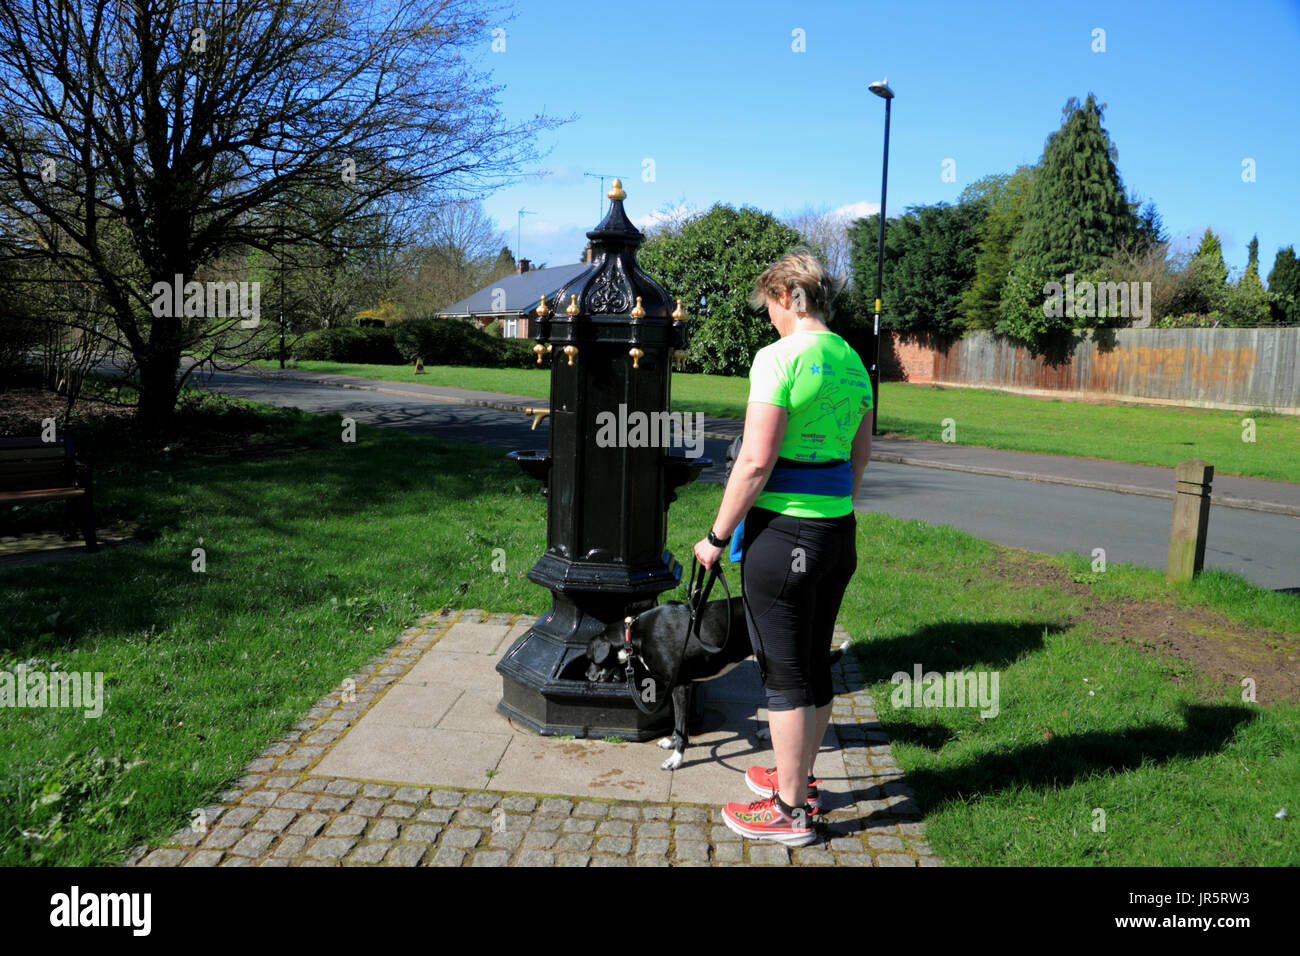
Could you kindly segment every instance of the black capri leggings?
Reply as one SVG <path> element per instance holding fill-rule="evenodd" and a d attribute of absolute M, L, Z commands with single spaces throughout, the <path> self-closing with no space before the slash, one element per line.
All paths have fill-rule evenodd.
<path fill-rule="evenodd" d="M 807 706 L 822 707 L 833 701 L 829 654 L 835 620 L 848 584 L 857 567 L 855 513 L 828 519 L 797 518 L 754 506 L 745 517 L 741 575 L 745 609 L 751 643 L 766 690 L 769 711 L 784 711 Z"/>

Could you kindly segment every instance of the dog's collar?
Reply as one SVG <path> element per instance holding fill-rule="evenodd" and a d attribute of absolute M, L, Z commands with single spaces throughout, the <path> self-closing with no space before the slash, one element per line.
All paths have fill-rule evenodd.
<path fill-rule="evenodd" d="M 650 680 L 654 680 L 649 668 L 631 641 L 631 628 L 636 619 L 630 615 L 624 618 L 624 641 L 626 656 L 624 660 L 624 667 L 625 679 L 637 709 L 646 714 L 653 714 L 658 712 L 661 705 L 647 707 L 641 696 L 641 685 L 637 682 L 636 671 L 636 663 L 639 663 L 645 672 L 651 675 Z"/>
<path fill-rule="evenodd" d="M 633 661 L 639 661 L 648 672 L 648 667 L 631 640 L 631 628 L 637 618 L 627 615 L 624 619 L 624 642 L 626 670 L 630 679 Z"/>

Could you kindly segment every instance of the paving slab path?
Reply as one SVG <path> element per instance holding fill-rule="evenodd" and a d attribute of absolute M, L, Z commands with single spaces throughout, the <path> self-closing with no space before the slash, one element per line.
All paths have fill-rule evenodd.
<path fill-rule="evenodd" d="M 816 770 L 824 781 L 824 822 L 817 842 L 798 848 L 741 839 L 723 824 L 721 803 L 754 800 L 741 775 L 750 764 L 773 765 L 769 749 L 755 734 L 765 714 L 753 661 L 704 686 L 705 723 L 677 772 L 659 770 L 664 752 L 654 745 L 542 737 L 518 727 L 494 710 L 502 685 L 494 663 L 532 621 L 522 615 L 443 609 L 404 631 L 395 645 L 342 682 L 246 768 L 243 776 L 160 845 L 137 847 L 124 863 L 143 866 L 687 866 L 764 865 L 943 866 L 927 843 L 916 802 L 894 758 L 853 655 L 844 653 L 833 666 L 836 690 L 832 721 Z M 849 635 L 837 625 L 837 644 Z"/>

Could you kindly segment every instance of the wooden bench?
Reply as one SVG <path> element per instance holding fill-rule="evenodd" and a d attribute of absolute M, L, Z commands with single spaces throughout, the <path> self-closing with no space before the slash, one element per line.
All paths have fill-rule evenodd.
<path fill-rule="evenodd" d="M 76 525 L 80 525 L 88 553 L 98 551 L 92 499 L 92 479 L 90 465 L 77 461 L 71 435 L 65 435 L 62 442 L 44 442 L 38 437 L 0 438 L 0 504 L 21 504 L 51 500 L 66 500 L 64 540 L 72 540 L 78 536 L 72 532 Z"/>

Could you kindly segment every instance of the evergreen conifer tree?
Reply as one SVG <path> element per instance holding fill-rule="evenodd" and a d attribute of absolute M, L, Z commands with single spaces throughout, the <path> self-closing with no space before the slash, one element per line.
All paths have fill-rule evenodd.
<path fill-rule="evenodd" d="M 1016 269 L 1062 282 L 1067 273 L 1082 273 L 1094 269 L 1118 248 L 1135 240 L 1138 230 L 1137 216 L 1129 205 L 1116 164 L 1117 152 L 1102 124 L 1104 107 L 1090 93 L 1082 106 L 1074 97 L 1065 104 L 1062 126 L 1048 138 L 1041 161 L 1022 204 L 1023 225 L 1012 248 Z"/>
<path fill-rule="evenodd" d="M 1289 325 L 1300 325 L 1300 264 L 1297 260 L 1293 246 L 1288 246 L 1278 251 L 1273 267 L 1268 274 L 1268 289 L 1273 299 L 1273 321 L 1284 322 Z"/>

